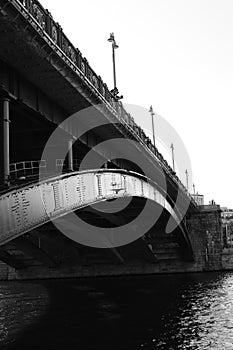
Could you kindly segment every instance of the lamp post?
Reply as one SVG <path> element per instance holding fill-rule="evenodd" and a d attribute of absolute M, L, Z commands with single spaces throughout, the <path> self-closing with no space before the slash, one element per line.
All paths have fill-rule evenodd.
<path fill-rule="evenodd" d="M 195 190 L 195 184 L 193 182 L 193 192 L 194 196 L 196 191 Z"/>
<path fill-rule="evenodd" d="M 109 37 L 108 41 L 112 43 L 112 52 L 113 70 L 113 75 L 114 87 L 111 91 L 113 94 L 118 100 L 123 98 L 123 96 L 117 96 L 119 92 L 116 85 L 116 72 L 115 55 L 115 48 L 116 50 L 119 46 L 116 43 L 114 35 L 114 33 L 110 33 L 110 37 Z"/>
<path fill-rule="evenodd" d="M 154 119 L 155 113 L 154 113 L 152 105 L 151 104 L 149 111 L 151 115 L 152 121 L 152 125 L 153 139 L 153 143 L 155 147 L 155 138 L 154 123 Z"/>
<path fill-rule="evenodd" d="M 189 192 L 189 176 L 187 168 L 185 172 L 186 176 L 186 187 Z"/>
<path fill-rule="evenodd" d="M 172 157 L 173 167 L 173 171 L 175 171 L 175 167 L 174 156 L 174 147 L 173 143 L 171 143 Z"/>

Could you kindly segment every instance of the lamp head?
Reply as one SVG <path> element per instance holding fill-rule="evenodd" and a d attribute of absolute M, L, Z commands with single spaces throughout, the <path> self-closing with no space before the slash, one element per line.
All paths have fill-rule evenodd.
<path fill-rule="evenodd" d="M 154 115 L 156 113 L 154 113 L 152 105 L 151 104 L 149 111 L 150 113 Z"/>
<path fill-rule="evenodd" d="M 116 96 L 117 100 L 119 100 L 123 99 L 123 95 L 119 95 L 121 96 Z"/>
<path fill-rule="evenodd" d="M 110 33 L 110 37 L 109 37 L 108 41 L 114 43 L 115 42 L 114 33 Z"/>
<path fill-rule="evenodd" d="M 119 92 L 117 87 L 116 87 L 110 91 L 115 97 Z"/>

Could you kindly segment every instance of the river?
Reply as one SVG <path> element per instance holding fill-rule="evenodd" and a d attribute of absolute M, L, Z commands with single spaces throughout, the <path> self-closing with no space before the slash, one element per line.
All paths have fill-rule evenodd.
<path fill-rule="evenodd" d="M 233 273 L 202 273 L 198 274 L 186 274 L 134 277 L 107 278 L 72 280 L 31 281 L 23 282 L 0 282 L 0 349 L 13 350 L 27 349 L 34 350 L 80 349 L 85 350 L 113 349 L 142 350 L 211 349 L 222 350 L 233 349 Z"/>

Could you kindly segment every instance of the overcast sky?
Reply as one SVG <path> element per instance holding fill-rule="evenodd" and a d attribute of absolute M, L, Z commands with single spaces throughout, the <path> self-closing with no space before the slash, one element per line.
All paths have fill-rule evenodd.
<path fill-rule="evenodd" d="M 107 41 L 110 32 L 114 32 L 116 41 L 119 47 L 116 52 L 117 85 L 120 93 L 124 95 L 124 103 L 136 104 L 148 109 L 152 104 L 155 111 L 169 122 L 176 130 L 182 139 L 188 151 L 192 165 L 193 177 L 197 192 L 204 194 L 206 203 L 213 199 L 222 206 L 233 207 L 232 179 L 233 165 L 232 153 L 233 147 L 232 127 L 233 111 L 233 0 L 121 0 L 87 0 L 83 1 L 73 0 L 41 0 L 42 5 L 51 12 L 55 20 L 60 23 L 65 33 L 74 45 L 81 51 L 97 74 L 101 76 L 111 90 L 113 86 L 111 52 L 111 44 Z M 151 130 L 151 121 L 149 113 L 147 117 L 137 117 L 136 121 L 147 130 Z"/>

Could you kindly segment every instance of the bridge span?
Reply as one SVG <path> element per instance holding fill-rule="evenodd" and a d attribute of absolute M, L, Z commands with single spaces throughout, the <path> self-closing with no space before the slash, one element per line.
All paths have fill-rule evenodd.
<path fill-rule="evenodd" d="M 140 231 L 143 227 L 139 228 L 140 224 L 145 224 L 144 219 L 149 220 L 149 226 L 147 230 L 151 229 L 155 224 L 164 210 L 175 221 L 186 244 L 185 248 L 189 253 L 192 258 L 192 249 L 186 229 L 182 222 L 182 217 L 171 205 L 167 200 L 167 196 L 159 186 L 140 174 L 124 171 L 126 170 L 102 170 L 91 170 L 66 174 L 51 178 L 15 189 L 4 194 L 0 198 L 0 218 L 2 226 L 2 232 L 0 238 L 0 245 L 4 244 L 47 223 L 52 220 L 55 220 L 69 213 L 86 207 L 95 205 L 101 202 L 121 198 L 143 198 L 153 202 L 162 209 L 157 214 L 155 205 L 153 210 L 151 205 L 145 210 L 149 211 L 137 221 L 139 232 L 135 236 L 130 233 L 133 229 L 132 224 L 127 227 L 129 238 L 129 242 L 125 237 L 119 238 L 120 233 L 114 239 L 108 241 L 109 233 L 103 237 L 95 225 L 95 230 L 98 238 L 92 241 L 88 236 L 83 242 L 96 247 L 109 248 L 129 243 L 144 235 Z M 121 215 L 115 216 L 115 224 L 121 226 L 124 215 L 129 216 L 128 211 L 130 209 L 125 208 L 125 214 L 121 210 Z M 74 229 L 73 238 L 75 241 L 75 236 L 80 229 L 77 224 Z M 112 214 L 108 219 L 112 221 Z M 125 230 L 122 235 L 127 236 Z M 101 241 L 104 237 L 106 241 Z M 104 217 L 107 219 L 108 215 Z"/>
<path fill-rule="evenodd" d="M 132 115 L 127 112 L 114 91 L 110 90 L 79 50 L 68 39 L 61 27 L 37 0 L 0 0 L 0 133 L 1 137 L 0 158 L 0 259 L 3 263 L 0 267 L 0 278 L 66 277 L 70 276 L 189 271 L 217 268 L 221 267 L 221 231 L 219 207 L 199 208 L 176 174 L 140 126 L 136 124 Z M 118 227 L 128 227 L 125 237 L 136 234 L 128 244 L 113 244 L 118 238 L 116 234 L 111 242 L 104 240 L 106 247 L 84 246 L 62 230 L 65 220 L 72 213 L 88 225 L 111 232 Z M 111 158 L 109 150 L 101 145 L 112 139 L 133 141 L 129 152 L 137 158 L 142 158 L 148 171 L 146 175 L 137 163 L 123 156 Z M 57 155 L 51 163 L 43 158 L 44 149 L 51 135 L 60 127 L 55 146 Z M 80 163 L 91 150 L 105 169 L 80 168 Z M 77 127 L 62 127 L 69 116 L 84 110 L 83 118 Z M 92 117 L 90 107 L 95 111 L 93 118 L 96 124 L 91 130 L 84 129 L 86 120 Z M 118 214 L 108 213 L 108 207 L 117 209 L 119 205 L 123 208 Z M 175 223 L 173 232 L 166 232 L 168 222 Z M 142 216 L 145 206 L 148 210 L 145 216 L 135 224 L 135 218 Z M 81 229 L 75 228 L 84 237 L 88 237 Z M 67 154 L 59 156 L 64 146 Z M 153 220 L 154 224 L 146 225 Z M 44 171 L 44 177 L 39 176 Z"/>

